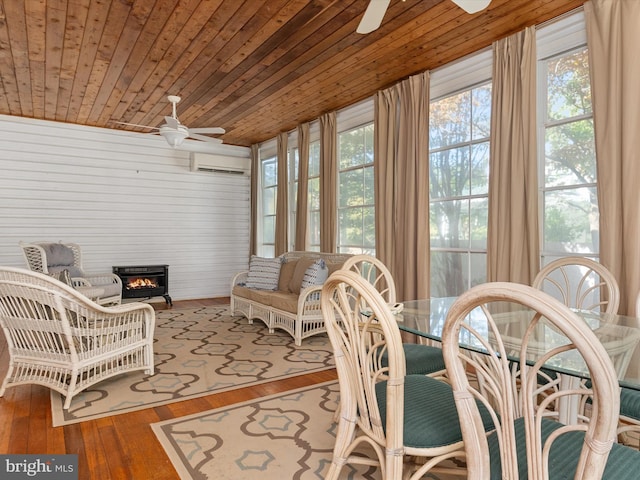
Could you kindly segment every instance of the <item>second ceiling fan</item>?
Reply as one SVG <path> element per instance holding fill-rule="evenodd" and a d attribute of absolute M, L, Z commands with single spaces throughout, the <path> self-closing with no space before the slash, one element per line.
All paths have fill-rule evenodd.
<path fill-rule="evenodd" d="M 370 0 L 369 4 L 356 31 L 357 33 L 364 34 L 370 33 L 378 28 L 382 21 L 391 0 Z M 450 0 L 468 13 L 472 14 L 484 9 L 490 4 L 491 0 Z"/>

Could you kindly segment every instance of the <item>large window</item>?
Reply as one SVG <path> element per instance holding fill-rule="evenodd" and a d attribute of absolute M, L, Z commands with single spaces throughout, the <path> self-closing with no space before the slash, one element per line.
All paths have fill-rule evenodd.
<path fill-rule="evenodd" d="M 288 236 L 288 250 L 293 250 L 294 246 L 295 233 L 296 229 L 297 203 L 297 195 L 299 184 L 299 151 L 297 147 L 291 147 L 290 145 L 288 153 L 288 167 L 289 191 L 288 195 L 289 221 L 288 225 L 289 229 Z"/>
<path fill-rule="evenodd" d="M 373 123 L 340 133 L 338 137 L 338 160 L 339 164 L 338 185 L 338 252 L 343 253 L 362 253 L 375 254 L 375 218 L 374 195 L 373 159 Z"/>
<path fill-rule="evenodd" d="M 457 296 L 472 286 L 486 281 L 486 260 L 488 204 L 489 144 L 490 137 L 491 83 L 485 83 L 430 102 L 429 162 L 430 180 L 430 213 L 431 272 L 430 285 L 432 297 Z"/>
<path fill-rule="evenodd" d="M 275 227 L 276 209 L 277 187 L 277 159 L 274 155 L 261 160 L 261 176 L 260 180 L 261 190 L 261 216 L 260 235 L 262 242 L 261 255 L 271 257 L 275 256 Z"/>
<path fill-rule="evenodd" d="M 310 143 L 309 148 L 308 188 L 308 219 L 307 223 L 308 235 L 308 249 L 312 251 L 320 251 L 320 141 L 315 141 Z"/>
<path fill-rule="evenodd" d="M 542 263 L 546 264 L 559 257 L 570 255 L 581 255 L 597 257 L 599 232 L 596 181 L 596 163 L 587 48 L 583 47 L 544 59 L 539 61 L 539 81 L 541 120 L 541 137 L 545 145 L 540 149 L 540 178 L 542 213 Z"/>

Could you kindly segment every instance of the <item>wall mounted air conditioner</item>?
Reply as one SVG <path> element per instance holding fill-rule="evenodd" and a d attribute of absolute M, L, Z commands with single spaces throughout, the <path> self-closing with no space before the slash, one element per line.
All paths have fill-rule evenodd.
<path fill-rule="evenodd" d="M 251 167 L 251 162 L 250 158 L 227 155 L 192 152 L 190 154 L 190 170 L 194 172 L 205 172 L 244 175 L 250 175 Z"/>

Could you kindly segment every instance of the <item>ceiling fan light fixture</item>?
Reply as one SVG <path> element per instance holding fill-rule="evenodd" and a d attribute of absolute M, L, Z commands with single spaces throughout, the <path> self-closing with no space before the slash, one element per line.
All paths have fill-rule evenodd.
<path fill-rule="evenodd" d="M 472 14 L 476 13 L 487 8 L 491 1 L 492 0 L 450 0 L 454 3 L 467 12 L 467 13 Z"/>
<path fill-rule="evenodd" d="M 159 130 L 160 135 L 165 138 L 167 142 L 171 147 L 175 148 L 183 143 L 183 142 L 189 135 L 188 129 L 182 125 L 178 125 L 178 127 L 174 129 L 164 124 Z"/>

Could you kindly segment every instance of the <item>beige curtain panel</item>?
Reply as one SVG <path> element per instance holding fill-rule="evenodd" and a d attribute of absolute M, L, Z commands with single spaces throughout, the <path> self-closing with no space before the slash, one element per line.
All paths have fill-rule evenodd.
<path fill-rule="evenodd" d="M 396 158 L 395 137 L 397 130 L 397 122 L 398 100 L 397 89 L 391 88 L 386 90 L 378 92 L 375 97 L 374 110 L 374 184 L 375 206 L 375 229 L 376 255 L 395 276 L 396 269 L 394 254 L 394 241 L 396 225 L 395 205 L 394 201 L 397 181 L 395 173 Z"/>
<path fill-rule="evenodd" d="M 529 28 L 493 44 L 493 78 L 488 215 L 487 263 L 487 281 L 509 281 L 530 285 L 539 269 L 538 204 L 536 141 L 536 66 L 535 33 L 534 28 Z"/>
<path fill-rule="evenodd" d="M 624 314 L 635 314 L 635 298 L 640 290 L 640 189 L 638 185 L 640 173 L 640 63 L 637 49 L 640 44 L 640 0 L 592 0 L 585 3 L 585 10 L 589 53 L 597 164 L 597 181 L 600 218 L 600 262 L 612 272 L 619 283 L 621 299 L 619 313 Z"/>
<path fill-rule="evenodd" d="M 298 179 L 296 211 L 296 217 L 294 245 L 294 250 L 306 251 L 308 243 L 308 230 L 307 226 L 308 220 L 308 177 L 309 155 L 309 132 L 310 128 L 309 123 L 305 123 L 298 126 L 298 148 L 299 156 Z"/>
<path fill-rule="evenodd" d="M 337 133 L 336 112 L 331 112 L 320 116 L 320 133 L 321 137 L 320 154 L 321 169 L 320 174 L 320 247 L 322 252 L 335 253 L 337 249 Z"/>
<path fill-rule="evenodd" d="M 375 151 L 376 239 L 377 257 L 389 267 L 396 282 L 397 297 L 403 301 L 429 297 L 430 246 L 428 225 L 429 205 L 428 115 L 429 89 L 429 72 L 414 76 L 376 95 L 375 120 Z"/>
<path fill-rule="evenodd" d="M 277 137 L 277 182 L 278 186 L 277 190 L 276 207 L 275 234 L 275 256 L 279 256 L 289 250 L 288 237 L 288 133 L 280 133 Z"/>

